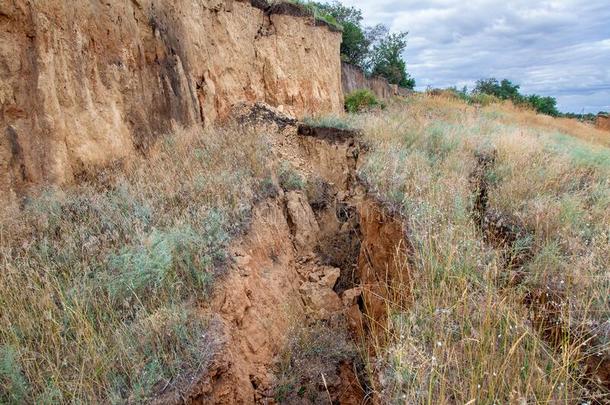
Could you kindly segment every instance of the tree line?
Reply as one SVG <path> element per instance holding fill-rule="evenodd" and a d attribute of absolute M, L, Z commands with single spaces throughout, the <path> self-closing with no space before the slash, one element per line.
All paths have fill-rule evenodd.
<path fill-rule="evenodd" d="M 466 86 L 460 90 L 454 87 L 449 88 L 448 90 L 461 98 L 471 102 L 489 103 L 498 100 L 511 100 L 515 105 L 524 106 L 533 109 L 539 113 L 557 117 L 562 115 L 557 108 L 557 102 L 556 98 L 549 96 L 543 96 L 536 94 L 525 95 L 520 93 L 520 86 L 507 79 L 499 80 L 495 78 L 478 79 L 474 88 L 470 92 Z"/>
<path fill-rule="evenodd" d="M 407 71 L 406 63 L 402 55 L 407 45 L 407 38 L 408 32 L 404 31 L 396 32 L 391 32 L 387 26 L 380 24 L 373 26 L 364 26 L 362 10 L 352 6 L 346 6 L 337 1 L 331 3 L 313 2 L 312 4 L 322 13 L 332 17 L 343 29 L 343 38 L 341 46 L 341 57 L 343 61 L 359 67 L 364 70 L 367 75 L 384 77 L 389 83 L 398 85 L 405 88 L 414 89 L 415 81 Z"/>
<path fill-rule="evenodd" d="M 555 117 L 560 117 L 576 119 L 583 121 L 594 122 L 599 114 L 607 114 L 607 112 L 600 111 L 598 114 L 593 114 L 561 113 L 557 108 L 557 101 L 555 97 L 533 94 L 525 95 L 520 93 L 520 86 L 507 79 L 499 80 L 495 78 L 486 78 L 477 81 L 474 88 L 470 92 L 466 86 L 460 90 L 455 87 L 450 87 L 448 90 L 455 95 L 469 102 L 485 104 L 497 100 L 510 100 L 516 105 L 530 108 L 539 113 L 549 115 Z"/>

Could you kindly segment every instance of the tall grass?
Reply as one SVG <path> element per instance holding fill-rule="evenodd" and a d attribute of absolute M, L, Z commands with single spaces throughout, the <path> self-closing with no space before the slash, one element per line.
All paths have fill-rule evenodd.
<path fill-rule="evenodd" d="M 582 387 L 582 359 L 594 352 L 607 352 L 609 347 L 610 279 L 606 266 L 610 263 L 609 237 L 610 225 L 610 183 L 609 150 L 597 142 L 596 135 L 587 136 L 583 127 L 574 128 L 550 120 L 548 125 L 510 106 L 492 105 L 477 109 L 451 98 L 415 96 L 382 112 L 364 114 L 359 119 L 371 148 L 359 174 L 383 200 L 403 216 L 413 248 L 412 257 L 403 266 L 406 274 L 402 285 L 389 286 L 394 293 L 387 298 L 388 322 L 373 329 L 372 341 L 378 358 L 369 365 L 380 394 L 387 401 L 410 403 L 572 403 L 591 394 L 591 387 Z M 487 243 L 472 214 L 476 192 L 470 178 L 477 165 L 475 154 L 493 149 L 497 154 L 496 164 L 487 175 L 490 187 L 489 205 L 528 231 L 525 238 L 510 246 L 493 246 Z M 556 347 L 548 343 L 535 323 L 536 309 L 526 305 L 527 293 L 538 291 L 558 291 L 563 297 L 560 323 L 598 334 L 599 346 L 592 349 L 566 334 Z M 532 257 L 519 271 L 525 273 L 519 285 L 506 284 L 514 270 L 506 266 L 506 256 L 526 248 Z M 399 303 L 411 302 L 407 309 Z"/>
<path fill-rule="evenodd" d="M 213 356 L 218 337 L 213 322 L 200 307 L 211 285 L 226 263 L 226 245 L 245 226 L 260 183 L 270 176 L 267 164 L 268 148 L 256 133 L 235 129 L 208 132 L 180 131 L 159 143 L 148 159 L 138 161 L 123 171 L 112 172 L 64 191 L 50 190 L 28 200 L 22 211 L 5 215 L 0 224 L 0 403 L 144 402 L 157 394 L 190 383 L 189 377 L 203 370 Z"/>

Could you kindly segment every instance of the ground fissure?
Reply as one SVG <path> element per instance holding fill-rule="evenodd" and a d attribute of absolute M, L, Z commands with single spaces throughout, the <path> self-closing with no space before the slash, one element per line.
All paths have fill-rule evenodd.
<path fill-rule="evenodd" d="M 278 111 L 259 104 L 250 109 L 242 106 L 237 118 L 242 125 L 264 126 L 270 134 L 275 156 L 290 164 L 298 174 L 306 178 L 306 186 L 296 190 L 282 189 L 275 180 L 276 194 L 255 207 L 249 232 L 233 248 L 233 269 L 217 289 L 208 310 L 217 316 L 225 342 L 211 366 L 179 401 L 198 403 L 309 403 L 330 402 L 344 404 L 363 404 L 370 390 L 360 350 L 369 328 L 385 316 L 384 298 L 388 292 L 387 283 L 397 270 L 395 264 L 403 236 L 402 226 L 369 197 L 365 189 L 357 180 L 356 170 L 362 149 L 356 131 L 336 130 L 341 136 L 325 136 L 334 132 L 325 127 L 320 138 L 312 127 L 305 135 L 293 122 Z"/>
<path fill-rule="evenodd" d="M 569 297 L 562 286 L 551 281 L 533 285 L 525 283 L 527 265 L 535 256 L 535 252 L 529 246 L 519 247 L 519 243 L 534 232 L 528 229 L 516 218 L 501 212 L 490 205 L 489 196 L 493 184 L 488 180 L 496 164 L 497 153 L 494 149 L 476 153 L 476 166 L 470 177 L 475 194 L 472 216 L 481 231 L 485 242 L 502 252 L 504 272 L 502 283 L 508 288 L 522 287 L 524 291 L 522 302 L 529 310 L 531 323 L 545 343 L 558 352 L 575 349 L 582 351 L 580 366 L 583 371 L 573 370 L 574 378 L 580 382 L 593 403 L 603 403 L 597 398 L 605 398 L 610 389 L 610 356 L 599 341 L 594 324 L 584 328 L 582 324 L 573 325 L 565 315 L 570 304 Z"/>

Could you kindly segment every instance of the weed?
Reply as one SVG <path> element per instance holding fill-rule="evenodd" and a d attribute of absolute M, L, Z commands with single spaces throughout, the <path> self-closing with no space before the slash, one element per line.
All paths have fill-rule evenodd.
<path fill-rule="evenodd" d="M 317 6 L 315 2 L 311 1 L 297 0 L 270 0 L 270 4 L 276 4 L 289 3 L 294 4 L 299 6 L 306 12 L 313 17 L 316 22 L 320 22 L 321 21 L 325 23 L 335 31 L 343 31 L 343 26 L 331 15 L 323 11 Z"/>

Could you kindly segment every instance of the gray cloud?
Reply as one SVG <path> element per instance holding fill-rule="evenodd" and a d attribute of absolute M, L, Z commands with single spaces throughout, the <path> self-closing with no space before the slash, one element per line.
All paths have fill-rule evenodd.
<path fill-rule="evenodd" d="M 594 112 L 610 109 L 610 5 L 607 0 L 543 0 L 539 1 L 523 0 L 344 0 L 343 3 L 356 6 L 363 10 L 367 24 L 384 23 L 394 30 L 410 31 L 408 48 L 405 55 L 410 72 L 416 78 L 419 88 L 473 85 L 476 80 L 483 77 L 507 78 L 520 84 L 524 93 L 535 93 L 557 97 L 560 110 L 576 112 Z"/>

